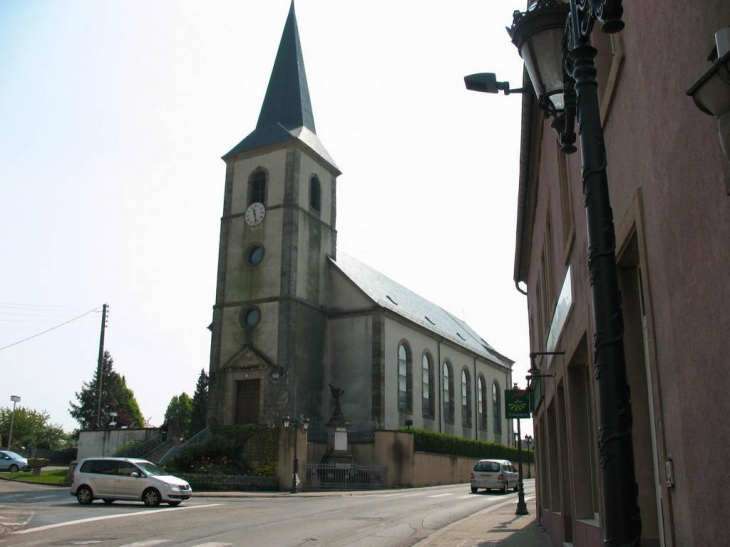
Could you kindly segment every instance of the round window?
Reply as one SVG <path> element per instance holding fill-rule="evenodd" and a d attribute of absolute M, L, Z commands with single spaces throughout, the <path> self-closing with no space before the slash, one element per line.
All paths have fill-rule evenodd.
<path fill-rule="evenodd" d="M 243 312 L 241 317 L 243 326 L 246 327 L 251 328 L 257 325 L 260 320 L 261 316 L 261 311 L 257 308 L 252 308 L 244 311 Z"/>
<path fill-rule="evenodd" d="M 255 265 L 259 264 L 262 260 L 264 255 L 264 249 L 262 245 L 258 244 L 253 244 L 247 251 L 246 256 L 246 260 L 247 264 L 251 265 Z"/>

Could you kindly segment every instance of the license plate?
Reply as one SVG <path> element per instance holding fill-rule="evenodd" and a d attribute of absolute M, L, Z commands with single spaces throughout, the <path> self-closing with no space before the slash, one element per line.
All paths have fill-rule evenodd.
<path fill-rule="evenodd" d="M 490 474 L 481 474 L 481 477 L 484 478 L 491 478 L 492 475 Z"/>

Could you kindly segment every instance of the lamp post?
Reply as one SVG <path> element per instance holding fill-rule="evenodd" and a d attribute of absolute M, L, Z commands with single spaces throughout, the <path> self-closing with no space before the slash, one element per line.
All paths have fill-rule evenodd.
<path fill-rule="evenodd" d="M 532 449 L 533 443 L 533 437 L 528 434 L 524 436 L 524 440 L 526 447 L 528 451 Z M 528 479 L 532 479 L 531 472 L 531 463 L 535 462 L 533 457 L 533 462 L 528 462 Z"/>
<path fill-rule="evenodd" d="M 563 153 L 576 152 L 574 124 L 577 117 L 579 127 L 588 245 L 589 280 L 593 317 L 595 370 L 598 395 L 599 443 L 606 547 L 625 545 L 639 546 L 641 533 L 632 442 L 632 416 L 623 340 L 623 321 L 618 282 L 615 247 L 615 234 L 606 169 L 607 160 L 598 102 L 595 57 L 598 51 L 590 45 L 590 35 L 597 20 L 605 33 L 614 33 L 624 29 L 622 0 L 570 0 L 568 4 L 555 0 L 538 0 L 524 12 L 515 11 L 512 26 L 507 29 L 523 60 L 540 105 L 552 119 Z M 497 93 L 500 85 L 486 85 L 483 91 Z"/>
<path fill-rule="evenodd" d="M 282 420 L 283 428 L 293 430 L 294 434 L 294 452 L 292 468 L 292 485 L 290 491 L 293 494 L 298 493 L 297 483 L 298 473 L 298 466 L 299 462 L 297 452 L 298 439 L 297 436 L 299 432 L 306 433 L 309 426 L 309 419 L 306 418 L 302 419 L 292 419 L 288 416 Z"/>
<path fill-rule="evenodd" d="M 16 404 L 21 401 L 21 396 L 11 395 L 11 400 L 13 403 L 13 412 L 11 416 L 11 421 L 8 439 L 7 449 L 10 450 L 11 446 L 12 435 L 16 410 Z"/>
<path fill-rule="evenodd" d="M 518 452 L 518 501 L 515 515 L 525 515 L 529 514 L 525 501 L 523 479 L 522 456 L 521 427 L 520 425 L 521 421 L 518 417 L 517 421 L 517 426 L 516 441 Z M 514 389 L 518 389 L 516 382 L 513 387 Z"/>

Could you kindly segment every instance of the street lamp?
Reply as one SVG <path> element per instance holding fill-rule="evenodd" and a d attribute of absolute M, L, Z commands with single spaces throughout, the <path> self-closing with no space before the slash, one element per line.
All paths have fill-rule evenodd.
<path fill-rule="evenodd" d="M 17 403 L 21 401 L 21 396 L 11 395 L 11 400 L 13 403 L 13 412 L 11 416 L 11 421 L 8 439 L 7 449 L 10 450 L 11 446 L 12 434 L 13 429 Z"/>
<path fill-rule="evenodd" d="M 532 449 L 533 443 L 533 437 L 528 434 L 524 436 L 524 440 L 526 447 L 528 451 Z M 532 479 L 531 472 L 531 463 L 534 463 L 534 456 L 533 458 L 533 462 L 528 462 L 528 479 Z"/>
<path fill-rule="evenodd" d="M 518 451 L 518 501 L 515 515 L 525 515 L 529 514 L 525 501 L 523 480 L 522 457 L 521 426 L 520 425 L 521 421 L 518 417 L 517 422 L 516 442 Z M 516 383 L 512 386 L 515 390 L 519 389 Z"/>
<path fill-rule="evenodd" d="M 283 427 L 286 429 L 291 429 L 294 433 L 294 452 L 292 468 L 293 468 L 292 475 L 292 485 L 290 491 L 293 494 L 298 493 L 297 484 L 298 465 L 299 463 L 297 453 L 297 448 L 298 442 L 297 436 L 299 432 L 306 434 L 309 426 L 309 419 L 306 418 L 302 419 L 292 419 L 287 415 L 282 421 Z"/>
<path fill-rule="evenodd" d="M 623 341 L 623 317 L 619 295 L 615 247 L 615 234 L 606 169 L 607 161 L 598 101 L 595 61 L 597 50 L 590 45 L 590 35 L 597 20 L 605 33 L 614 33 L 624 29 L 622 0 L 570 0 L 568 4 L 555 0 L 538 0 L 525 12 L 514 11 L 512 27 L 507 29 L 523 60 L 541 106 L 553 119 L 552 126 L 557 132 L 562 152 L 576 152 L 574 127 L 576 116 L 579 121 L 584 197 L 588 238 L 589 281 L 593 315 L 595 369 L 599 407 L 599 442 L 604 503 L 605 543 L 612 545 L 639 545 L 641 531 L 632 442 L 632 416 Z M 496 85 L 486 91 L 497 92 Z"/>

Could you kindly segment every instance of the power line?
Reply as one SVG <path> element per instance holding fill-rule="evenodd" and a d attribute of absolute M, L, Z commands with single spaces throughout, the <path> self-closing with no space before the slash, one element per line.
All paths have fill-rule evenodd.
<path fill-rule="evenodd" d="M 97 311 L 99 307 L 97 307 L 74 318 L 46 330 L 24 339 L 0 348 L 0 352 L 1 351 L 8 348 L 22 343 L 34 338 L 40 336 L 74 321 L 89 314 Z"/>

